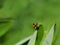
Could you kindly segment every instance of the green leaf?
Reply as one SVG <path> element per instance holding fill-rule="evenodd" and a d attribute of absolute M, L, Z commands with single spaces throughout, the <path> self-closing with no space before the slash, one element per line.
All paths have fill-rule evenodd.
<path fill-rule="evenodd" d="M 10 30 L 9 29 L 13 26 L 14 20 L 7 20 L 9 21 L 4 22 L 6 21 L 0 21 L 0 37 L 4 35 L 6 33 L 8 33 L 6 32 Z"/>
<path fill-rule="evenodd" d="M 45 38 L 44 36 L 41 42 L 40 45 L 52 45 L 53 38 L 54 34 L 54 26 L 56 25 L 53 25 L 50 30 L 46 36 Z"/>
<path fill-rule="evenodd" d="M 21 45 L 31 39 L 32 35 L 28 37 L 22 40 L 21 40 L 14 45 Z"/>
<path fill-rule="evenodd" d="M 39 45 L 43 37 L 44 33 L 44 28 L 42 24 L 40 24 L 39 31 L 38 29 L 36 41 L 35 45 Z"/>
<path fill-rule="evenodd" d="M 35 43 L 37 35 L 37 29 L 32 36 L 28 44 L 26 45 L 35 45 Z"/>
<path fill-rule="evenodd" d="M 14 45 L 21 45 L 29 40 L 28 44 L 26 45 L 35 45 L 35 43 L 37 35 L 37 30 L 34 32 L 35 33 L 30 36 L 22 40 L 21 40 Z"/>

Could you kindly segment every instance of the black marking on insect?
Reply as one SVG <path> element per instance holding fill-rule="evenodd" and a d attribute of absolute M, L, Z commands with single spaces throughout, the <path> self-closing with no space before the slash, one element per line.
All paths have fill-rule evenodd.
<path fill-rule="evenodd" d="M 33 27 L 35 30 L 39 30 L 39 25 L 37 23 L 33 23 Z"/>

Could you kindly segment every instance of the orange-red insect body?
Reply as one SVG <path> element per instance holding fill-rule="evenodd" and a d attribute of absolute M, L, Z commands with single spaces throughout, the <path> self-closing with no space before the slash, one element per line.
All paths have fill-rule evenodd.
<path fill-rule="evenodd" d="M 37 29 L 38 31 L 39 27 L 37 23 L 33 23 L 33 26 L 36 31 Z"/>

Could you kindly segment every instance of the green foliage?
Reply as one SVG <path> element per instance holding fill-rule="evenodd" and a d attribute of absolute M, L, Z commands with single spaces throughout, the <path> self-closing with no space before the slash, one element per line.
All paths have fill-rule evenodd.
<path fill-rule="evenodd" d="M 32 35 L 35 30 L 33 28 L 32 24 L 35 22 L 42 23 L 44 27 L 44 30 L 43 28 L 38 31 L 38 36 L 37 37 L 38 39 L 36 41 L 36 45 L 39 44 L 42 39 L 42 36 L 45 34 L 42 32 L 47 31 L 48 31 L 47 33 L 47 35 L 49 31 L 53 24 L 57 23 L 56 24 L 56 28 L 55 33 L 53 39 L 54 40 L 52 44 L 55 45 L 60 45 L 60 34 L 59 36 L 60 32 L 60 20 L 59 22 L 60 16 L 60 1 L 58 0 L 0 0 L 0 44 L 3 45 L 13 45 L 19 41 L 23 39 L 28 37 L 28 36 Z M 3 20 L 2 24 L 1 22 L 1 17 L 2 19 L 9 18 L 13 18 L 9 20 L 5 23 L 5 20 Z M 40 36 L 41 39 L 39 39 Z"/>
<path fill-rule="evenodd" d="M 54 33 L 55 29 L 54 31 L 55 25 L 53 25 L 49 31 L 50 32 L 46 31 L 41 42 L 40 41 L 40 45 L 52 45 L 53 39 L 54 35 L 53 37 Z M 47 34 L 46 35 L 46 33 L 47 33 Z"/>

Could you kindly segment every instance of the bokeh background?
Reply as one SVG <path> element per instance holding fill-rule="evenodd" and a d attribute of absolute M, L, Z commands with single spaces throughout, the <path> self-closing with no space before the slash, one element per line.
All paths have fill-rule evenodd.
<path fill-rule="evenodd" d="M 0 45 L 13 45 L 20 40 L 23 40 L 21 39 L 25 38 L 30 35 L 33 34 L 34 30 L 32 26 L 33 23 L 35 22 L 42 23 L 44 27 L 44 30 L 49 30 L 52 25 L 52 24 L 56 24 L 56 28 L 54 38 L 53 45 L 60 45 L 60 0 L 0 0 Z M 4 21 L 7 20 L 6 22 Z"/>

